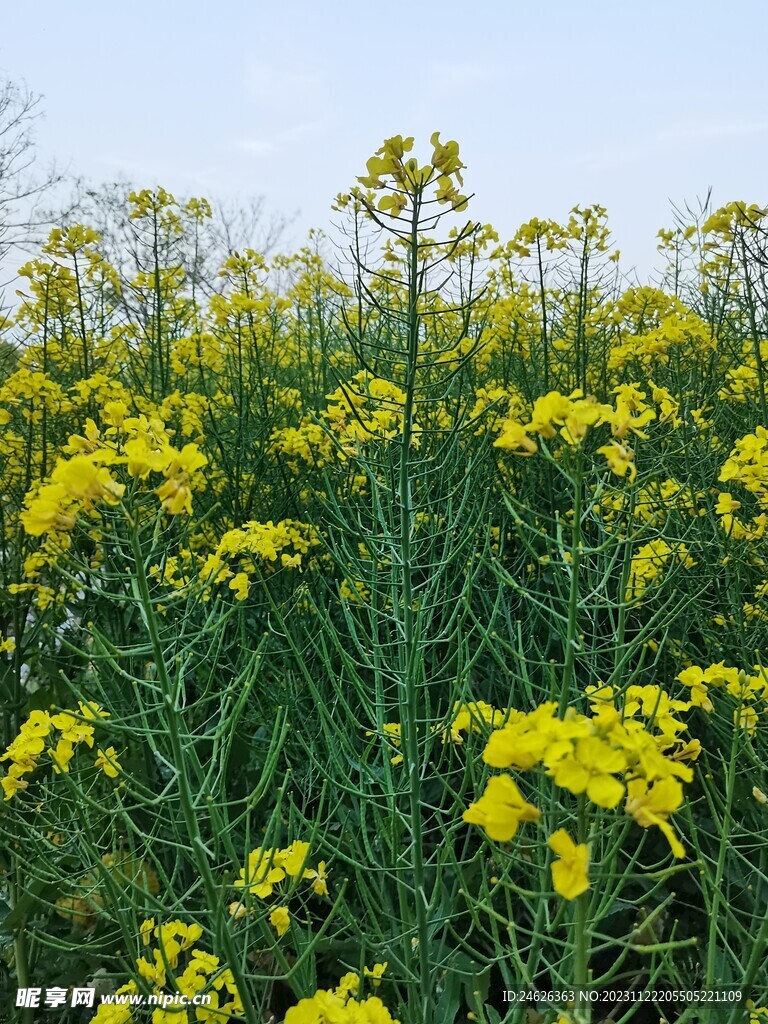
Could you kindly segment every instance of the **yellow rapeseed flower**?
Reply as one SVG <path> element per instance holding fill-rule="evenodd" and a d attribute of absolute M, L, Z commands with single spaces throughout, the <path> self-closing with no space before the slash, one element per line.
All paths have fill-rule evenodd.
<path fill-rule="evenodd" d="M 551 869 L 553 884 L 556 891 L 567 900 L 572 900 L 587 890 L 590 886 L 588 874 L 589 855 L 587 846 L 583 844 L 576 844 L 565 830 L 561 828 L 549 837 L 548 844 L 559 859 L 552 862 Z"/>

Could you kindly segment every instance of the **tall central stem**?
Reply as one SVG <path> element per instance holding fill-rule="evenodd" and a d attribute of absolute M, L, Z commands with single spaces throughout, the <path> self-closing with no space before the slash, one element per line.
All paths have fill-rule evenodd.
<path fill-rule="evenodd" d="M 410 851 L 415 897 L 415 911 L 418 941 L 415 945 L 418 974 L 418 1006 L 414 1008 L 413 1020 L 429 1024 L 433 1020 L 428 921 L 428 900 L 425 884 L 421 807 L 421 769 L 419 751 L 419 727 L 421 686 L 419 671 L 418 643 L 415 627 L 413 572 L 411 562 L 411 538 L 413 522 L 413 504 L 411 482 L 411 445 L 414 428 L 414 408 L 419 346 L 419 219 L 421 207 L 421 187 L 414 189 L 409 252 L 408 326 L 406 379 L 398 494 L 401 559 L 402 643 L 400 652 L 399 697 L 404 758 L 408 778 Z"/>

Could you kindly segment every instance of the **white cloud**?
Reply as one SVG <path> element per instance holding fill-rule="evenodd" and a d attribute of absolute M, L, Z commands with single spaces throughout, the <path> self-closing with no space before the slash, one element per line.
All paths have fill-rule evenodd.
<path fill-rule="evenodd" d="M 250 138 L 242 138 L 235 143 L 237 149 L 257 157 L 271 156 L 321 132 L 328 125 L 325 117 L 311 121 L 301 123 L 269 135 Z"/>

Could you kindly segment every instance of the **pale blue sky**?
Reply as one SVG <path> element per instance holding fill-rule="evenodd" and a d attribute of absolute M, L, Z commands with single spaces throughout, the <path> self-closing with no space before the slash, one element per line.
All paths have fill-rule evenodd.
<path fill-rule="evenodd" d="M 303 0 L 229 2 L 39 0 L 5 7 L 0 42 L 0 70 L 44 94 L 45 120 L 38 131 L 41 153 L 96 181 L 128 173 L 141 186 L 163 185 L 174 192 L 224 197 L 263 192 L 274 211 L 301 211 L 291 237 L 298 244 L 308 226 L 329 227 L 331 200 L 350 185 L 385 135 L 414 134 L 427 154 L 432 130 L 460 141 L 475 219 L 491 220 L 504 237 L 532 216 L 564 218 L 575 202 L 607 205 L 624 265 L 648 269 L 655 259 L 655 232 L 672 221 L 668 200 L 693 203 L 713 185 L 716 200 L 768 200 L 768 4 L 763 0 L 648 0 L 642 3 L 578 0 L 546 2 L 415 0 L 410 4 Z"/>

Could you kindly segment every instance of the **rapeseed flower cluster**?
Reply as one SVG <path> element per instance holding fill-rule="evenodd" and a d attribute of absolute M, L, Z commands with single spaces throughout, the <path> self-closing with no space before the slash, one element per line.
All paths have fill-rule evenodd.
<path fill-rule="evenodd" d="M 633 685 L 620 696 L 607 686 L 587 688 L 591 704 L 590 716 L 569 707 L 561 718 L 556 702 L 546 702 L 531 712 L 507 711 L 506 721 L 490 734 L 482 759 L 493 768 L 544 772 L 556 786 L 609 811 L 621 804 L 641 828 L 659 827 L 676 858 L 685 857 L 685 851 L 668 818 L 681 807 L 684 795 L 683 784 L 693 780 L 692 768 L 684 762 L 697 759 L 702 745 L 680 738 L 687 724 L 675 716 L 696 706 L 692 701 L 674 700 L 660 687 Z M 514 838 L 521 822 L 539 822 L 542 812 L 525 800 L 510 774 L 490 777 L 482 796 L 464 812 L 464 821 L 481 826 L 492 840 L 507 842 Z M 585 844 L 575 844 L 564 829 L 550 837 L 550 845 L 560 859 L 553 867 L 553 885 L 569 900 L 587 887 L 588 852 Z"/>
<path fill-rule="evenodd" d="M 62 711 L 54 714 L 41 710 L 32 711 L 22 724 L 19 733 L 0 757 L 0 761 L 10 762 L 0 782 L 7 802 L 30 785 L 24 777 L 39 768 L 42 757 L 46 756 L 55 773 L 69 772 L 69 765 L 78 746 L 82 744 L 93 749 L 95 741 L 95 730 L 101 719 L 109 717 L 108 713 L 92 702 L 80 702 L 78 711 Z M 97 748 L 94 765 L 110 778 L 116 778 L 122 769 L 114 746 L 109 746 L 105 749 Z"/>
<path fill-rule="evenodd" d="M 604 424 L 611 425 L 612 440 L 597 449 L 605 458 L 610 469 L 616 476 L 628 478 L 633 483 L 637 474 L 634 451 L 622 442 L 631 436 L 646 438 L 642 428 L 657 417 L 657 413 L 645 402 L 647 395 L 635 384 L 622 384 L 615 387 L 616 398 L 613 405 L 599 402 L 592 396 L 586 396 L 581 389 L 576 389 L 567 396 L 553 390 L 533 402 L 528 421 L 508 417 L 501 421 L 495 447 L 526 456 L 534 455 L 539 448 L 534 435 L 544 440 L 551 440 L 558 436 L 569 446 L 578 447 L 583 443 L 588 431 Z"/>
<path fill-rule="evenodd" d="M 191 513 L 192 489 L 200 484 L 199 472 L 207 463 L 207 458 L 195 444 L 187 443 L 180 451 L 171 445 L 163 422 L 143 416 L 131 417 L 123 403 L 113 403 L 105 407 L 104 417 L 109 425 L 103 435 L 93 420 L 86 420 L 85 435 L 70 435 L 67 451 L 72 453 L 69 459 L 59 459 L 48 482 L 28 493 L 21 519 L 27 533 L 37 536 L 53 531 L 67 531 L 73 528 L 77 511 L 90 511 L 98 501 L 117 506 L 127 487 L 113 476 L 110 467 L 125 466 L 128 476 L 143 481 L 153 474 L 161 474 L 166 479 L 154 489 L 164 510 L 171 514 Z"/>
<path fill-rule="evenodd" d="M 132 995 L 141 992 L 158 996 L 171 996 L 171 1002 L 152 1011 L 152 1024 L 190 1024 L 194 1021 L 222 1023 L 243 1013 L 243 1003 L 231 970 L 219 958 L 197 946 L 204 930 L 197 924 L 187 924 L 179 920 L 158 924 L 154 917 L 142 921 L 140 932 L 146 953 L 135 961 L 136 980 L 132 980 L 117 989 L 116 994 Z M 136 1018 L 129 1004 L 102 1003 L 91 1021 L 95 1024 L 131 1024 Z M 178 1000 L 174 1006 L 173 996 L 195 997 L 204 992 L 210 999 L 205 1005 L 188 1008 Z"/>
<path fill-rule="evenodd" d="M 376 191 L 387 190 L 374 207 L 378 213 L 397 218 L 407 208 L 409 195 L 422 192 L 429 185 L 434 185 L 435 199 L 440 204 L 449 204 L 454 210 L 461 211 L 467 206 L 467 197 L 460 194 L 457 187 L 463 184 L 461 172 L 465 165 L 460 160 L 458 143 L 451 141 L 442 144 L 436 131 L 431 137 L 433 152 L 429 164 L 420 165 L 414 157 L 406 158 L 406 154 L 413 150 L 414 138 L 398 135 L 386 140 L 381 148 L 367 162 L 367 175 L 358 177 L 358 181 L 367 189 Z M 358 199 L 363 195 L 358 188 L 351 194 Z"/>
<path fill-rule="evenodd" d="M 326 896 L 329 890 L 327 882 L 329 870 L 325 861 L 320 861 L 314 868 L 308 864 L 309 843 L 296 839 L 286 848 L 256 848 L 250 852 L 246 867 L 240 869 L 239 876 L 233 883 L 235 888 L 242 891 L 242 897 L 229 905 L 229 914 L 238 920 L 254 910 L 253 899 L 268 900 L 286 879 L 309 881 L 312 892 L 319 896 Z M 290 915 L 287 907 L 281 906 L 274 909 L 270 916 L 270 922 L 275 928 L 279 936 L 285 934 L 290 924 Z"/>
<path fill-rule="evenodd" d="M 733 720 L 736 725 L 746 730 L 750 735 L 754 735 L 760 718 L 768 712 L 768 670 L 759 663 L 754 665 L 751 673 L 719 662 L 703 668 L 697 665 L 690 665 L 679 673 L 676 678 L 686 689 L 690 696 L 689 704 L 710 713 L 714 711 L 712 691 L 721 690 L 734 700 Z"/>
<path fill-rule="evenodd" d="M 319 990 L 312 997 L 304 999 L 287 1011 L 284 1024 L 401 1024 L 390 1013 L 380 998 L 376 996 L 357 998 L 361 985 L 361 978 L 359 974 L 351 972 L 342 977 L 335 989 Z M 365 968 L 364 977 L 372 977 L 374 986 L 378 985 L 387 967 L 385 964 L 375 964 L 372 969 Z"/>

